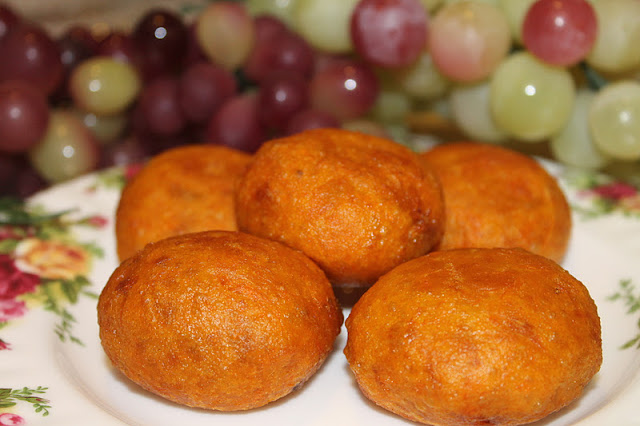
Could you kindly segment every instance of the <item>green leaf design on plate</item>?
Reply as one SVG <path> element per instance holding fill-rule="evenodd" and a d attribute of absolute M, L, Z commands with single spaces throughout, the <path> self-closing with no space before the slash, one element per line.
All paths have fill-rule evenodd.
<path fill-rule="evenodd" d="M 50 401 L 42 397 L 48 389 L 47 387 L 38 386 L 37 388 L 33 389 L 26 387 L 21 388 L 23 389 L 0 388 L 0 408 L 9 408 L 17 405 L 17 402 L 22 401 L 31 404 L 35 412 L 40 414 L 44 417 L 50 414 L 49 409 L 51 409 Z"/>
<path fill-rule="evenodd" d="M 622 279 L 619 283 L 619 291 L 608 297 L 608 301 L 622 301 L 627 308 L 626 314 L 631 315 L 640 311 L 640 293 L 635 294 L 635 287 L 631 279 Z M 621 349 L 627 349 L 633 347 L 640 349 L 640 317 L 637 323 L 638 330 L 638 334 L 633 338 L 624 343 L 621 347 Z"/>

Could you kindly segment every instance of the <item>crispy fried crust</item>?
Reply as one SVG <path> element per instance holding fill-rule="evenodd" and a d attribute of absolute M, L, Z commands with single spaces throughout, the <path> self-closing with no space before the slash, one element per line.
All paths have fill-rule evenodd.
<path fill-rule="evenodd" d="M 384 276 L 366 292 L 353 308 L 346 322 L 348 340 L 344 351 L 358 384 L 366 396 L 380 406 L 411 420 L 434 425 L 517 425 L 535 421 L 567 405 L 581 394 L 585 386 L 598 371 L 602 361 L 600 322 L 595 305 L 584 285 L 550 259 L 519 249 L 459 249 L 435 252 L 405 263 Z"/>
<path fill-rule="evenodd" d="M 468 247 L 521 247 L 559 262 L 563 259 L 567 248 L 572 226 L 569 206 L 555 179 L 534 160 L 526 155 L 501 147 L 477 143 L 462 142 L 440 145 L 422 154 L 421 158 L 434 169 L 440 181 L 444 195 L 446 212 L 445 232 L 438 249 L 446 249 Z"/>
<path fill-rule="evenodd" d="M 153 158 L 124 189 L 116 213 L 116 235 L 118 256 L 122 260 L 130 256 L 150 242 L 180 234 L 210 230 L 237 230 L 234 208 L 234 193 L 238 178 L 243 174 L 251 158 L 248 154 L 221 146 L 209 145 L 195 145 L 171 149 Z"/>
<path fill-rule="evenodd" d="M 115 367 L 140 386 L 167 399 L 185 405 L 223 411 L 244 410 L 262 406 L 286 395 L 316 372 L 332 349 L 343 318 L 329 282 L 321 270 L 304 255 L 281 244 L 237 232 L 212 231 L 178 236 L 150 244 L 122 263 L 114 272 L 100 296 L 98 306 L 98 321 L 103 349 Z"/>
<path fill-rule="evenodd" d="M 239 186 L 236 203 L 237 221 L 240 230 L 284 243 L 302 251 L 319 264 L 335 285 L 370 285 L 381 275 L 400 263 L 424 254 L 434 247 L 442 235 L 444 219 L 443 201 L 439 183 L 428 169 L 423 167 L 417 154 L 392 141 L 360 133 L 337 129 L 316 129 L 265 143 L 258 151 Z"/>

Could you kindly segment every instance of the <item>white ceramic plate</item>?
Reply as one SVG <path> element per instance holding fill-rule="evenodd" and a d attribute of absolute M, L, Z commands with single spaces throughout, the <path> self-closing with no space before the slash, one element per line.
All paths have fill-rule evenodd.
<path fill-rule="evenodd" d="M 27 214 L 18 206 L 0 205 L 0 222 L 21 217 L 29 226 L 0 226 L 0 426 L 19 424 L 62 426 L 80 424 L 103 425 L 257 425 L 271 426 L 302 425 L 406 425 L 410 423 L 371 404 L 359 393 L 342 352 L 346 339 L 344 328 L 325 366 L 304 387 L 284 399 L 260 409 L 241 413 L 225 414 L 181 407 L 146 392 L 130 382 L 111 367 L 100 347 L 96 317 L 96 297 L 116 265 L 113 217 L 123 179 L 122 170 L 111 170 L 87 176 L 53 188 L 35 196 L 28 203 Z M 573 173 L 547 164 L 558 177 L 574 209 L 574 229 L 568 255 L 563 266 L 586 285 L 597 303 L 602 321 L 604 360 L 601 370 L 578 401 L 538 424 L 594 426 L 610 425 L 623 426 L 640 425 L 640 340 L 640 307 L 640 193 L 632 187 L 607 181 L 606 177 Z M 46 213 L 67 212 L 59 217 L 47 217 Z"/>

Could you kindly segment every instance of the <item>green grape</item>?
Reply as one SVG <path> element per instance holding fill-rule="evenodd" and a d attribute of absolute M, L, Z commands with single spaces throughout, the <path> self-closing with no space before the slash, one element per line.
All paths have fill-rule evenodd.
<path fill-rule="evenodd" d="M 75 113 L 64 110 L 53 110 L 50 114 L 50 118 L 48 128 L 43 140 L 29 151 L 29 159 L 34 168 L 50 183 L 56 183 L 70 179 L 93 170 L 97 167 L 99 156 L 99 145 L 89 130 Z"/>
<path fill-rule="evenodd" d="M 421 54 L 416 62 L 412 65 L 406 68 L 391 71 L 402 89 L 412 98 L 420 100 L 432 100 L 441 97 L 446 93 L 450 86 L 450 81 L 443 76 L 436 68 L 429 53 L 425 51 Z"/>
<path fill-rule="evenodd" d="M 288 26 L 293 27 L 293 10 L 296 0 L 247 0 L 246 3 L 247 9 L 252 16 L 265 15 L 270 15 L 276 17 Z"/>
<path fill-rule="evenodd" d="M 230 70 L 235 69 L 246 61 L 255 44 L 255 29 L 253 21 L 244 3 L 224 1 L 210 3 L 200 14 L 197 19 L 195 29 L 196 40 L 207 57 L 213 62 Z"/>
<path fill-rule="evenodd" d="M 311 45 L 322 51 L 333 53 L 346 53 L 352 51 L 353 47 L 350 32 L 350 22 L 352 13 L 359 0 L 296 0 L 293 10 L 294 27 Z"/>
<path fill-rule="evenodd" d="M 425 9 L 429 11 L 433 11 L 440 6 L 443 2 L 443 0 L 419 0 Z"/>
<path fill-rule="evenodd" d="M 588 115 L 589 109 L 596 93 L 586 88 L 581 88 L 577 93 L 573 110 L 570 118 L 566 126 L 558 133 L 550 138 L 550 146 L 553 156 L 561 162 L 568 165 L 593 169 L 598 169 L 603 167 L 610 162 L 609 157 L 604 154 L 595 146 L 589 130 Z"/>
<path fill-rule="evenodd" d="M 571 75 L 568 70 L 547 65 L 538 60 L 531 54 L 523 51 L 511 55 L 500 64 L 493 75 L 490 90 L 490 106 L 496 125 L 510 135 L 523 141 L 533 142 L 545 139 L 561 130 L 569 119 L 573 106 L 576 89 Z"/>
<path fill-rule="evenodd" d="M 640 159 L 640 82 L 633 80 L 621 80 L 609 84 L 599 91 L 592 102 L 589 112 L 589 120 L 591 133 L 595 144 L 601 151 L 615 159 L 629 161 Z"/>
<path fill-rule="evenodd" d="M 598 24 L 598 33 L 593 47 L 586 60 L 591 66 L 602 71 L 613 73 L 623 73 L 628 71 L 637 70 L 640 66 L 640 49 L 637 44 L 640 39 L 640 0 L 608 0 L 594 2 L 593 6 L 596 13 Z"/>
<path fill-rule="evenodd" d="M 382 89 L 379 94 L 373 107 L 371 113 L 374 119 L 383 123 L 388 124 L 401 123 L 409 112 L 410 112 L 412 105 L 410 100 L 406 93 L 398 90 L 388 89 Z"/>
<path fill-rule="evenodd" d="M 499 143 L 504 141 L 508 136 L 495 125 L 491 112 L 489 99 L 490 87 L 489 82 L 485 81 L 474 85 L 463 85 L 457 86 L 451 91 L 449 99 L 453 119 L 457 125 L 470 138 L 485 142 Z"/>
<path fill-rule="evenodd" d="M 74 110 L 74 112 L 82 121 L 85 125 L 93 134 L 98 142 L 102 145 L 109 145 L 115 142 L 124 134 L 128 124 L 128 118 L 127 114 L 123 114 L 103 116 L 81 110 Z"/>
<path fill-rule="evenodd" d="M 522 28 L 524 19 L 529 8 L 537 0 L 498 0 L 499 5 L 505 13 L 507 17 L 513 38 L 517 43 L 522 44 Z"/>
<path fill-rule="evenodd" d="M 87 111 L 100 115 L 113 115 L 123 113 L 135 100 L 141 89 L 141 81 L 135 69 L 132 65 L 106 57 L 95 57 L 82 62 L 76 66 L 72 72 L 69 83 L 69 90 L 75 105 Z"/>

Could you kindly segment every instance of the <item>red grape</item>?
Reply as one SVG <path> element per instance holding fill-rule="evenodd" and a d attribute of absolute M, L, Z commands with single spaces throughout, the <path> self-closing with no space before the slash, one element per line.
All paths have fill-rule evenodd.
<path fill-rule="evenodd" d="M 235 94 L 237 90 L 236 82 L 231 72 L 224 68 L 207 62 L 202 62 L 190 66 L 184 72 L 180 78 L 179 83 L 179 100 L 180 106 L 186 118 L 192 122 L 201 123 L 209 119 L 213 114 L 222 104 L 226 100 Z"/>
<path fill-rule="evenodd" d="M 254 26 L 256 42 L 269 41 L 276 35 L 283 32 L 289 32 L 289 30 L 283 22 L 275 17 L 270 15 L 259 15 L 254 18 Z"/>
<path fill-rule="evenodd" d="M 104 167 L 121 166 L 129 164 L 142 163 L 148 154 L 138 140 L 135 137 L 131 136 L 118 143 L 112 144 L 103 147 L 102 155 L 100 157 L 100 167 Z"/>
<path fill-rule="evenodd" d="M 5 5 L 0 4 L 0 41 L 9 31 L 9 30 L 19 23 L 20 19 L 16 13 L 11 9 Z"/>
<path fill-rule="evenodd" d="M 0 84 L 0 136 L 0 151 L 11 152 L 24 152 L 39 142 L 46 130 L 49 117 L 49 109 L 45 95 L 35 87 L 23 81 L 10 81 Z"/>
<path fill-rule="evenodd" d="M 257 99 L 255 95 L 250 93 L 245 93 L 234 97 L 225 102 L 212 118 L 207 131 L 207 141 L 211 143 L 222 145 L 248 152 L 255 152 L 266 138 L 265 130 L 260 121 L 258 115 L 258 110 Z"/>
<path fill-rule="evenodd" d="M 162 9 L 156 9 L 147 12 L 137 23 L 132 33 L 132 37 L 141 56 L 141 71 L 144 79 L 148 81 L 161 75 L 177 73 L 182 65 L 187 48 L 188 36 L 187 28 L 179 16 L 170 11 Z"/>
<path fill-rule="evenodd" d="M 0 68 L 0 82 L 17 79 L 29 82 L 48 95 L 54 92 L 61 82 L 63 75 L 63 68 L 58 47 L 55 42 L 42 28 L 29 24 L 23 24 L 15 27 L 7 33 L 0 43 L 0 58 L 4 58 Z"/>
<path fill-rule="evenodd" d="M 102 40 L 99 43 L 96 54 L 102 56 L 110 57 L 118 61 L 130 64 L 133 66 L 138 67 L 139 61 L 139 57 L 137 48 L 133 40 L 129 34 L 119 31 L 115 31 L 108 35 Z"/>
<path fill-rule="evenodd" d="M 318 128 L 336 128 L 340 127 L 340 122 L 333 116 L 325 112 L 313 109 L 306 109 L 293 115 L 287 124 L 285 130 L 285 134 L 290 135 L 302 132 L 303 131 Z"/>
<path fill-rule="evenodd" d="M 385 67 L 396 67 L 407 66 L 414 62 L 424 49 L 427 41 L 428 13 L 418 0 L 361 0 L 357 5 L 352 15 L 351 22 L 351 36 L 356 50 L 364 59 L 374 64 Z"/>
<path fill-rule="evenodd" d="M 166 77 L 156 79 L 143 88 L 139 101 L 139 106 L 148 129 L 153 133 L 157 135 L 174 135 L 180 132 L 185 126 L 185 119 L 180 107 L 179 94 L 179 87 L 177 79 Z"/>
<path fill-rule="evenodd" d="M 292 71 L 300 74 L 306 77 L 310 77 L 313 72 L 315 59 L 313 49 L 303 38 L 296 34 L 289 31 L 284 30 L 273 35 L 269 38 L 261 39 L 256 43 L 245 64 L 244 70 L 247 77 L 256 82 L 261 82 L 267 74 L 273 71 Z"/>
<path fill-rule="evenodd" d="M 586 0 L 537 0 L 529 9 L 525 17 L 522 30 L 523 42 L 528 50 L 542 60 L 553 65 L 568 66 L 578 63 L 589 53 L 595 42 L 597 31 L 597 18 L 593 8 Z"/>
<path fill-rule="evenodd" d="M 266 77 L 260 87 L 258 98 L 258 104 L 260 120 L 267 128 L 283 129 L 292 116 L 296 113 L 307 107 L 309 101 L 308 84 L 306 80 L 299 74 L 274 71 Z"/>
<path fill-rule="evenodd" d="M 353 119 L 361 116 L 371 109 L 377 98 L 379 91 L 378 82 L 376 76 L 372 70 L 362 63 L 350 60 L 336 60 L 326 64 L 313 77 L 310 84 L 310 104 L 315 108 L 333 115 L 340 120 Z"/>

